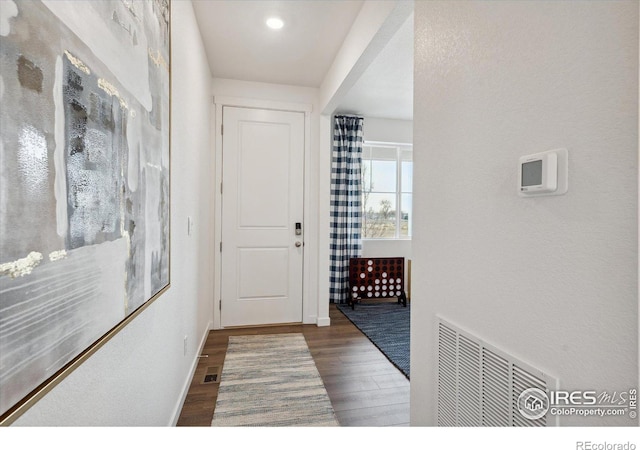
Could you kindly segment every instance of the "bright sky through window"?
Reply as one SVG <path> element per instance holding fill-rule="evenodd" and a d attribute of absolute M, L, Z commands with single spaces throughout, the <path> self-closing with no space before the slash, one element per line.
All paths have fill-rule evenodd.
<path fill-rule="evenodd" d="M 412 150 L 411 145 L 401 145 L 382 143 L 365 143 L 363 150 L 362 172 L 363 178 L 363 238 L 368 239 L 406 239 L 411 237 L 412 193 Z"/>

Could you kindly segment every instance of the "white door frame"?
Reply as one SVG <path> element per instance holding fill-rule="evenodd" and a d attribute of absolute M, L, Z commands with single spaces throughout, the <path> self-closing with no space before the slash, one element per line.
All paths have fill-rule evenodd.
<path fill-rule="evenodd" d="M 220 250 L 222 239 L 222 194 L 221 190 L 222 174 L 222 135 L 223 107 L 228 106 L 304 113 L 304 224 L 305 230 L 309 230 L 310 218 L 310 210 L 309 206 L 313 204 L 310 200 L 309 176 L 311 159 L 310 150 L 310 117 L 313 105 L 224 96 L 214 96 L 213 101 L 215 108 L 215 151 L 214 216 L 214 284 L 213 329 L 222 329 L 220 309 L 221 301 L 221 263 L 222 259 Z M 303 254 L 303 286 L 302 295 L 303 323 L 312 323 L 308 319 L 316 314 L 309 314 L 311 306 L 309 302 L 311 296 L 309 290 L 311 283 L 310 261 L 312 252 L 306 250 Z M 314 238 L 305 232 L 305 243 Z"/>

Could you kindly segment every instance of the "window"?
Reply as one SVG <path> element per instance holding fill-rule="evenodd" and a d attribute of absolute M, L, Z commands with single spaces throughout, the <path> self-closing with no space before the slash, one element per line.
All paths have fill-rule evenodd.
<path fill-rule="evenodd" d="M 411 238 L 412 196 L 412 177 L 413 173 L 412 146 L 405 144 L 397 144 L 365 142 L 363 146 L 362 162 L 363 218 L 363 239 L 407 239 Z"/>

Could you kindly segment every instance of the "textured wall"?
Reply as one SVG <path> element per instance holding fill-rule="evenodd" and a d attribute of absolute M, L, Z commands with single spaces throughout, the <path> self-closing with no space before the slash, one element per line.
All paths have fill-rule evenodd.
<path fill-rule="evenodd" d="M 561 389 L 627 390 L 638 385 L 637 221 L 638 137 L 638 2 L 551 2 L 487 1 L 463 2 L 415 2 L 414 199 L 415 210 L 413 260 L 411 424 L 435 425 L 436 313 L 498 347 L 559 378 Z M 517 163 L 519 156 L 560 147 L 569 149 L 569 192 L 563 196 L 521 199 L 516 193 Z M 570 416 L 561 420 L 562 425 L 631 425 L 629 417 L 585 419 Z"/>
<path fill-rule="evenodd" d="M 210 74 L 190 1 L 173 1 L 172 6 L 172 90 L 171 257 L 171 288 L 97 352 L 15 422 L 16 426 L 163 426 L 172 424 L 180 410 L 183 390 L 190 379 L 192 365 L 212 317 L 212 264 L 213 258 L 210 174 L 211 170 L 209 126 L 210 110 Z M 187 237 L 187 215 L 194 218 L 193 236 Z M 187 355 L 183 355 L 183 336 L 188 338 Z"/>

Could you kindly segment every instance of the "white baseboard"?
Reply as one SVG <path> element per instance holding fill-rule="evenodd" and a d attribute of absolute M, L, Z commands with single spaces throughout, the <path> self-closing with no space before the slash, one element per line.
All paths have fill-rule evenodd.
<path fill-rule="evenodd" d="M 325 318 L 318 317 L 317 320 L 317 326 L 319 327 L 330 326 L 330 318 L 328 317 L 323 317 Z"/>
<path fill-rule="evenodd" d="M 173 413 L 171 422 L 168 426 L 175 427 L 178 420 L 188 393 L 190 385 L 199 361 L 199 356 L 201 355 L 209 333 L 213 326 L 213 322 L 211 320 L 206 328 L 201 340 L 198 350 L 195 355 L 192 365 L 184 384 L 183 385 L 181 397 Z"/>

